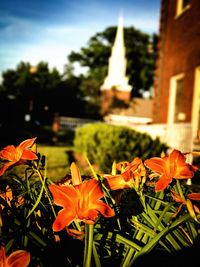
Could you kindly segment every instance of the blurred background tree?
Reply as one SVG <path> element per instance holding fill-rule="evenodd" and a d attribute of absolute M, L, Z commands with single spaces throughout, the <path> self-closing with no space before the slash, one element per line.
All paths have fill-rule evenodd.
<path fill-rule="evenodd" d="M 0 125 L 1 135 L 5 137 L 6 143 L 10 134 L 11 140 L 15 140 L 13 136 L 18 136 L 21 141 L 22 136 L 18 133 L 23 129 L 25 137 L 27 126 L 37 130 L 47 125 L 51 126 L 54 114 L 58 114 L 62 116 L 91 118 L 96 119 L 101 119 L 100 110 L 100 88 L 107 74 L 108 66 L 108 60 L 111 54 L 111 50 L 115 37 L 117 27 L 108 27 L 103 32 L 97 33 L 89 39 L 87 46 L 81 48 L 79 52 L 72 51 L 69 55 L 62 74 L 55 68 L 50 70 L 48 63 L 40 61 L 36 66 L 32 66 L 27 62 L 20 62 L 17 66 L 15 70 L 9 69 L 3 72 L 2 77 L 2 83 L 0 86 Z M 124 28 L 127 63 L 127 76 L 131 79 L 129 83 L 133 86 L 132 97 L 141 96 L 141 89 L 146 91 L 150 90 L 153 83 L 157 41 L 157 34 L 149 35 L 138 30 L 133 27 Z M 88 70 L 80 74 L 76 74 L 75 67 L 76 63 Z"/>
<path fill-rule="evenodd" d="M 141 89 L 144 91 L 149 91 L 153 85 L 153 81 L 155 64 L 157 44 L 157 40 L 158 38 L 156 34 L 150 35 L 134 28 L 135 27 L 124 27 L 124 35 L 126 51 L 127 65 L 127 75 L 129 78 L 129 84 L 133 86 L 132 97 L 141 97 Z M 102 85 L 105 77 L 106 77 L 108 68 L 108 61 L 111 54 L 111 49 L 115 38 L 117 27 L 107 27 L 103 32 L 97 33 L 91 37 L 88 43 L 87 47 L 82 47 L 79 52 L 72 52 L 68 57 L 69 62 L 73 64 L 78 62 L 80 66 L 89 68 L 86 74 L 88 80 L 94 80 L 97 82 L 93 85 L 93 89 L 98 97 L 100 85 Z M 83 94 L 88 95 L 87 86 L 82 86 Z"/>

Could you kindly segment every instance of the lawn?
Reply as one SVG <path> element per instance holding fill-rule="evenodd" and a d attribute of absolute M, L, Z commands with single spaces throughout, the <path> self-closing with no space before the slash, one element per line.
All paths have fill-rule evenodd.
<path fill-rule="evenodd" d="M 91 175 L 91 170 L 88 164 L 82 154 L 74 151 L 73 147 L 65 146 L 54 146 L 37 144 L 37 152 L 41 157 L 45 156 L 46 174 L 47 177 L 54 182 L 58 182 L 59 181 L 68 175 L 71 174 L 70 167 L 70 166 L 72 162 L 76 162 L 76 163 L 79 168 L 81 175 Z M 25 177 L 25 170 L 27 167 L 27 165 L 15 165 L 2 176 L 6 178 L 7 175 L 21 177 L 23 180 Z M 93 167 L 97 172 L 97 167 L 93 165 Z"/>
<path fill-rule="evenodd" d="M 74 152 L 72 147 L 58 146 L 54 146 L 38 145 L 37 148 L 37 152 L 41 154 L 41 156 L 45 156 L 46 160 L 46 164 L 47 174 L 48 178 L 52 180 L 53 181 L 58 181 L 66 176 L 66 174 L 70 174 L 70 165 L 72 161 L 76 162 L 80 170 L 81 174 L 91 174 L 91 170 L 88 164 L 81 153 Z M 97 166 L 93 166 L 95 170 L 97 170 Z"/>
<path fill-rule="evenodd" d="M 69 170 L 71 160 L 70 157 L 70 149 L 64 146 L 48 146 L 38 145 L 37 150 L 41 155 L 41 156 L 45 156 L 46 160 L 47 174 L 48 178 L 54 181 L 57 181 L 65 177 L 65 175 L 70 173 L 70 168 Z"/>

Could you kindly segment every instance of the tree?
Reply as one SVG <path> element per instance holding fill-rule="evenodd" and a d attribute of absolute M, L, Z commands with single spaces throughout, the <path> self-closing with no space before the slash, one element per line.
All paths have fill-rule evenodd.
<path fill-rule="evenodd" d="M 124 29 L 126 52 L 126 57 L 128 61 L 127 68 L 127 74 L 130 83 L 133 87 L 132 96 L 140 96 L 140 89 L 146 90 L 150 90 L 153 83 L 154 71 L 156 52 L 156 46 L 157 36 L 156 34 L 150 35 L 134 28 L 135 27 L 126 27 Z M 117 27 L 109 27 L 102 32 L 98 33 L 91 37 L 88 43 L 87 47 L 82 47 L 79 52 L 72 52 L 68 57 L 69 62 L 72 63 L 79 62 L 80 66 L 88 67 L 87 79 L 95 79 L 99 82 L 97 84 L 98 88 L 95 88 L 96 92 L 99 90 L 99 84 L 101 85 L 104 79 L 107 74 L 108 60 L 110 56 L 111 52 L 111 48 L 113 44 L 115 38 L 116 32 Z M 87 88 L 85 89 L 85 94 L 88 95 Z"/>
<path fill-rule="evenodd" d="M 61 75 L 54 69 L 50 71 L 46 62 L 39 62 L 37 66 L 33 67 L 29 63 L 21 62 L 17 65 L 16 70 L 8 70 L 3 73 L 2 78 L 3 77 L 0 94 L 0 124 L 2 136 L 5 140 L 5 144 L 11 140 L 18 140 L 19 141 L 25 137 L 29 136 L 31 132 L 39 131 L 43 125 L 51 124 L 53 111 L 50 106 L 51 102 L 51 91 L 57 89 L 61 81 Z"/>

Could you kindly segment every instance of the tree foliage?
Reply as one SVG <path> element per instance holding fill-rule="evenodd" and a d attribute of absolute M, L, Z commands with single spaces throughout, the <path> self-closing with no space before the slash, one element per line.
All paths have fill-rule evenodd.
<path fill-rule="evenodd" d="M 20 62 L 17 66 L 15 70 L 11 69 L 6 70 L 2 75 L 2 83 L 0 87 L 0 128 L 3 138 L 5 138 L 5 142 L 9 142 L 9 140 L 15 140 L 14 135 L 23 138 L 21 132 L 22 130 L 27 138 L 26 132 L 27 128 L 31 127 L 31 132 L 34 129 L 38 130 L 45 125 L 51 126 L 55 112 L 61 116 L 78 116 L 76 117 L 85 116 L 84 111 L 85 107 L 83 107 L 84 101 L 79 89 L 80 87 L 80 78 L 75 76 L 71 72 L 71 76 L 68 74 L 64 76 L 59 73 L 55 68 L 50 70 L 47 62 L 40 62 L 33 68 L 30 63 Z M 24 119 L 28 115 L 30 119 L 28 122 Z"/>
<path fill-rule="evenodd" d="M 133 87 L 133 96 L 138 96 L 141 89 L 146 90 L 150 90 L 153 83 L 155 61 L 156 55 L 157 34 L 150 35 L 134 28 L 135 27 L 125 27 L 124 30 L 127 64 L 127 75 L 129 78 L 129 82 Z M 99 84 L 102 84 L 104 79 L 107 74 L 108 66 L 108 61 L 111 54 L 111 48 L 114 42 L 115 37 L 117 28 L 115 27 L 108 27 L 105 31 L 98 33 L 91 37 L 86 47 L 82 47 L 79 52 L 72 51 L 70 55 L 68 56 L 69 62 L 73 63 L 78 62 L 81 66 L 90 68 L 89 69 L 87 74 L 90 79 L 94 78 L 99 81 Z"/>
<path fill-rule="evenodd" d="M 51 124 L 54 114 L 56 113 L 62 116 L 81 117 L 100 119 L 100 88 L 107 74 L 108 68 L 108 62 L 116 33 L 116 27 L 109 27 L 102 32 L 97 33 L 89 39 L 87 46 L 81 48 L 79 52 L 72 52 L 68 57 L 68 62 L 65 67 L 64 73 L 60 74 L 56 68 L 50 70 L 47 62 L 39 62 L 34 68 L 30 63 L 24 62 L 20 62 L 15 69 L 9 69 L 3 72 L 2 77 L 2 83 L 0 87 L 0 129 L 2 134 L 2 128 L 6 129 L 6 137 L 8 132 L 17 135 L 17 129 L 24 129 L 25 114 L 31 114 L 31 122 L 38 125 L 47 124 Z M 127 75 L 129 78 L 129 82 L 133 87 L 133 97 L 140 95 L 140 89 L 149 90 L 153 82 L 153 76 L 156 53 L 157 36 L 144 33 L 132 27 L 124 29 L 127 63 Z M 74 68 L 75 62 L 88 69 L 85 74 L 75 75 Z M 11 140 L 14 140 L 12 135 Z"/>

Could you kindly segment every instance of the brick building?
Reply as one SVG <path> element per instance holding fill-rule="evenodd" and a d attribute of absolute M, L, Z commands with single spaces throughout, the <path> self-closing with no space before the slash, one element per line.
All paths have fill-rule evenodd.
<path fill-rule="evenodd" d="M 181 127 L 184 129 L 184 124 L 187 128 L 191 128 L 192 139 L 195 139 L 197 135 L 197 131 L 200 127 L 199 123 L 200 111 L 200 0 L 161 0 L 160 26 L 158 52 L 158 57 L 155 74 L 155 85 L 154 83 L 155 94 L 153 112 L 153 119 L 154 123 L 163 123 L 176 128 Z"/>
<path fill-rule="evenodd" d="M 150 134 L 153 138 L 160 137 L 161 141 L 166 143 L 171 149 L 175 148 L 184 152 L 199 149 L 199 141 L 197 138 L 197 132 L 200 127 L 200 0 L 161 0 L 160 5 L 160 23 L 157 61 L 155 70 L 153 108 L 152 109 L 152 123 L 147 125 L 134 124 L 130 126 L 136 130 Z"/>

